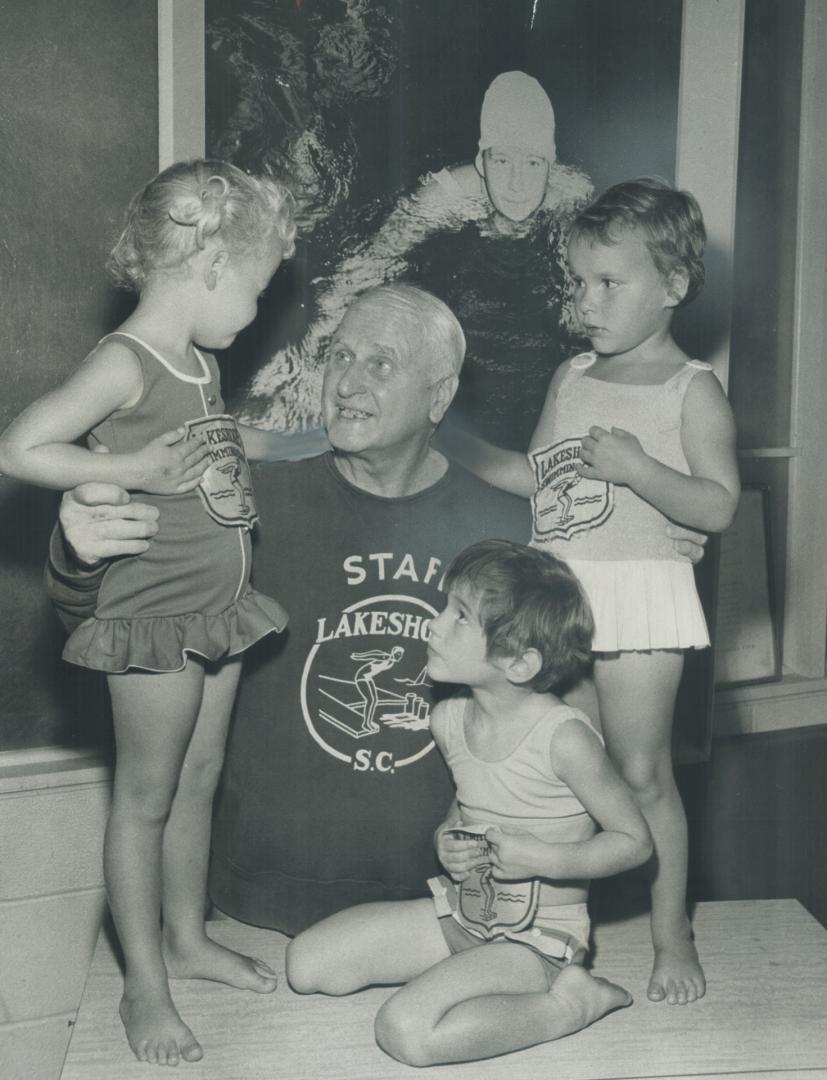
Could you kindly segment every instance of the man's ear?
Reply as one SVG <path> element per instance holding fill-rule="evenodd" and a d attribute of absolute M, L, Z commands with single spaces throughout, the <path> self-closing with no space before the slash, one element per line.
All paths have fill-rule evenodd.
<path fill-rule="evenodd" d="M 449 375 L 438 381 L 432 389 L 432 396 L 429 417 L 434 426 L 438 425 L 446 413 L 457 390 L 459 380 L 457 375 Z"/>
<path fill-rule="evenodd" d="M 503 670 L 506 677 L 510 682 L 519 685 L 524 684 L 534 678 L 542 668 L 542 658 L 538 650 L 530 648 L 517 656 L 504 659 Z"/>
<path fill-rule="evenodd" d="M 218 248 L 215 248 L 205 253 L 204 267 L 203 272 L 205 285 L 210 291 L 214 290 L 226 270 L 229 263 L 229 253 L 226 249 Z"/>
<path fill-rule="evenodd" d="M 667 302 L 665 306 L 670 307 L 678 306 L 684 299 L 688 290 L 689 282 L 689 276 L 687 271 L 683 267 L 678 267 L 673 270 L 665 281 L 665 285 L 667 296 Z"/>

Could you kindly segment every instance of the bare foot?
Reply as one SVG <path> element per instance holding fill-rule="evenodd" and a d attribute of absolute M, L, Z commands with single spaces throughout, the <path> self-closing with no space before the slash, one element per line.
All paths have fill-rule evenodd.
<path fill-rule="evenodd" d="M 220 982 L 238 988 L 261 993 L 272 993 L 277 987 L 277 975 L 267 964 L 260 960 L 232 951 L 211 940 L 205 935 L 197 941 L 185 944 L 179 940 L 174 943 L 170 937 L 164 937 L 164 957 L 170 979 L 205 979 Z"/>
<path fill-rule="evenodd" d="M 655 947 L 655 960 L 647 994 L 648 999 L 655 1002 L 665 1001 L 670 1004 L 682 1005 L 694 1002 L 705 995 L 706 987 L 705 977 L 691 933 L 687 932 L 686 936 L 677 936 L 665 947 Z"/>
<path fill-rule="evenodd" d="M 555 1003 L 561 1005 L 571 1017 L 571 1026 L 567 1025 L 567 1034 L 580 1030 L 614 1010 L 630 1005 L 633 997 L 624 988 L 605 979 L 591 975 L 584 967 L 571 963 L 560 972 L 549 991 L 549 996 L 555 999 Z"/>
<path fill-rule="evenodd" d="M 169 997 L 147 996 L 129 997 L 125 994 L 121 1000 L 119 1010 L 130 1046 L 138 1061 L 174 1066 L 178 1065 L 180 1058 L 191 1063 L 203 1058 L 203 1050 L 191 1031 L 182 1021 Z"/>

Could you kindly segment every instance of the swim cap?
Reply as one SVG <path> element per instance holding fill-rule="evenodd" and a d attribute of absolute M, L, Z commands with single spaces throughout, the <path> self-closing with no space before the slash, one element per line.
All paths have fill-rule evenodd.
<path fill-rule="evenodd" d="M 479 151 L 495 146 L 515 146 L 543 157 L 552 165 L 556 159 L 554 110 L 547 94 L 537 80 L 521 71 L 503 72 L 493 80 L 485 93 L 481 109 Z M 481 170 L 481 158 L 478 154 L 477 167 Z"/>

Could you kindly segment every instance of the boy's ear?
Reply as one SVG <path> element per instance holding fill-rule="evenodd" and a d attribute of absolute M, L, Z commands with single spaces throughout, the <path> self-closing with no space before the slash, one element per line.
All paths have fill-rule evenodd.
<path fill-rule="evenodd" d="M 207 287 L 210 291 L 214 290 L 217 284 L 224 272 L 229 262 L 229 253 L 226 249 L 214 248 L 206 254 L 204 266 L 204 280 Z"/>
<path fill-rule="evenodd" d="M 677 267 L 670 274 L 665 283 L 668 300 L 666 306 L 673 307 L 679 305 L 686 295 L 689 284 L 689 276 L 686 270 L 681 267 Z"/>
<path fill-rule="evenodd" d="M 534 678 L 542 667 L 542 658 L 538 650 L 530 648 L 517 656 L 508 658 L 503 661 L 503 670 L 509 681 L 515 684 L 524 684 Z"/>

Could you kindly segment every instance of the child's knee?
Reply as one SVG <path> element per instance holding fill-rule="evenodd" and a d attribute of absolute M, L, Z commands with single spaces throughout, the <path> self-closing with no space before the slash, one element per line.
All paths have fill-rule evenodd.
<path fill-rule="evenodd" d="M 173 776 L 160 777 L 146 777 L 126 776 L 122 774 L 116 778 L 113 802 L 113 813 L 118 812 L 125 814 L 135 822 L 145 826 L 164 826 L 169 817 L 176 789 Z"/>
<path fill-rule="evenodd" d="M 673 783 L 671 768 L 671 761 L 665 765 L 655 759 L 638 759 L 621 763 L 621 773 L 625 781 L 632 791 L 638 804 L 644 806 L 658 801 L 667 792 L 669 785 Z"/>
<path fill-rule="evenodd" d="M 421 1020 L 406 1006 L 399 1002 L 398 992 L 385 1002 L 377 1014 L 374 1025 L 375 1039 L 380 1048 L 391 1057 L 409 1066 L 424 1067 L 435 1063 L 428 1051 L 427 1041 L 422 1030 Z"/>
<path fill-rule="evenodd" d="M 312 927 L 292 940 L 287 947 L 285 968 L 288 982 L 295 992 L 304 994 L 319 993 L 335 996 L 346 995 L 363 986 L 364 982 L 355 981 L 351 966 L 343 963 L 325 942 Z"/>
<path fill-rule="evenodd" d="M 304 934 L 300 934 L 289 942 L 287 947 L 285 964 L 287 980 L 294 991 L 303 994 L 323 992 L 318 975 L 318 969 L 319 965 L 316 951 L 308 947 L 306 938 Z"/>

